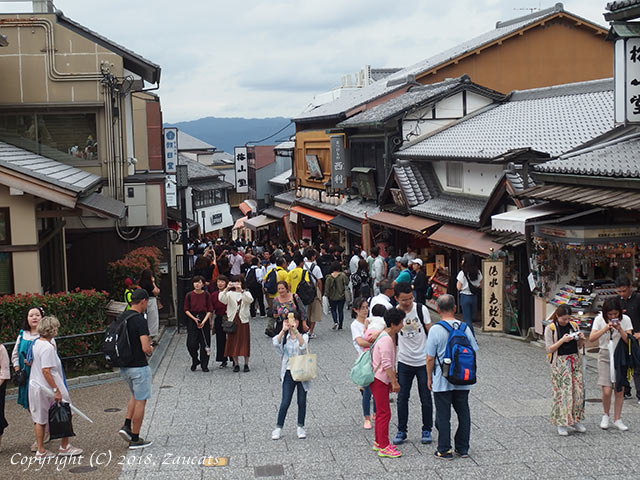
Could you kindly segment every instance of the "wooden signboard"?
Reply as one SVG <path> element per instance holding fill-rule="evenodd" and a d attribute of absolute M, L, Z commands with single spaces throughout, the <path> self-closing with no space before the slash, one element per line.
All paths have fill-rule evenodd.
<path fill-rule="evenodd" d="M 482 293 L 482 319 L 483 331 L 492 332 L 501 332 L 505 331 L 504 318 L 504 262 L 501 260 L 482 260 L 482 267 L 483 284 Z"/>

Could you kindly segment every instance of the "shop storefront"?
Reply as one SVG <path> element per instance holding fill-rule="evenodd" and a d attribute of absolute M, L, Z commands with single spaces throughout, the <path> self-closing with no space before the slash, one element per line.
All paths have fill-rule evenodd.
<path fill-rule="evenodd" d="M 638 244 L 640 240 L 640 226 L 634 225 L 599 226 L 536 226 L 533 238 L 532 264 L 533 278 L 538 296 L 536 303 L 536 332 L 542 334 L 543 326 L 558 305 L 566 304 L 571 306 L 574 312 L 574 320 L 585 330 L 590 330 L 594 319 L 606 299 L 617 295 L 615 284 L 616 278 L 620 276 L 628 276 L 634 283 L 638 277 Z"/>

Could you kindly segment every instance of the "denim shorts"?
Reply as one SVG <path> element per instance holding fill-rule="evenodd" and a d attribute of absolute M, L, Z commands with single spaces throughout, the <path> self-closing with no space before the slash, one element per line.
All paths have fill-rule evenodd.
<path fill-rule="evenodd" d="M 130 390 L 135 400 L 140 401 L 149 399 L 151 397 L 152 385 L 152 374 L 149 366 L 145 366 L 143 367 L 130 367 L 120 368 L 120 374 L 128 383 Z"/>

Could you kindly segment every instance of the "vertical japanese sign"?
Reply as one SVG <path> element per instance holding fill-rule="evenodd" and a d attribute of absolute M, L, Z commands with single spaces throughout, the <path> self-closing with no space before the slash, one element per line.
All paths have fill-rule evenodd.
<path fill-rule="evenodd" d="M 234 150 L 235 165 L 236 191 L 238 193 L 249 193 L 248 176 L 248 168 L 247 147 L 235 147 Z"/>
<path fill-rule="evenodd" d="M 172 127 L 163 129 L 164 147 L 164 156 L 166 177 L 165 180 L 165 191 L 166 205 L 170 207 L 177 207 L 177 195 L 176 180 L 175 176 L 178 159 L 178 139 L 177 135 L 178 129 Z"/>
<path fill-rule="evenodd" d="M 616 123 L 640 123 L 640 38 L 636 37 L 630 38 L 621 38 L 615 41 L 614 52 L 615 117 Z"/>
<path fill-rule="evenodd" d="M 331 188 L 335 190 L 344 190 L 347 186 L 346 176 L 347 166 L 344 141 L 345 140 L 344 136 L 330 136 L 331 156 Z"/>
<path fill-rule="evenodd" d="M 482 311 L 483 331 L 504 331 L 504 262 L 500 260 L 483 260 L 482 265 L 483 285 L 482 294 L 483 298 L 482 307 Z"/>

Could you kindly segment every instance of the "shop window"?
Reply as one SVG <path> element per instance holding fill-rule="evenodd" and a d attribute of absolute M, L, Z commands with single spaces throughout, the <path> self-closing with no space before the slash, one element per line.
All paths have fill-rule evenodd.
<path fill-rule="evenodd" d="M 59 161 L 66 162 L 82 160 L 87 161 L 98 161 L 98 149 L 96 119 L 96 113 L 59 113 L 5 114 L 0 115 L 0 140 L 25 149 Z"/>
<path fill-rule="evenodd" d="M 374 141 L 365 142 L 359 141 L 352 141 L 350 145 L 349 154 L 350 156 L 351 168 L 358 167 L 374 169 L 374 176 L 376 184 L 380 188 L 385 184 L 386 176 L 384 161 L 384 142 Z"/>
<path fill-rule="evenodd" d="M 463 189 L 463 167 L 462 163 L 454 162 L 447 162 L 446 169 L 446 175 L 447 187 L 458 189 Z"/>
<path fill-rule="evenodd" d="M 322 170 L 319 163 L 318 157 L 315 155 L 305 155 L 305 159 L 309 173 L 309 178 L 312 179 L 322 180 L 324 177 Z"/>
<path fill-rule="evenodd" d="M 211 190 L 199 192 L 195 195 L 194 202 L 196 208 L 203 208 L 209 206 L 221 204 L 226 203 L 225 196 L 225 191 L 220 189 Z"/>

